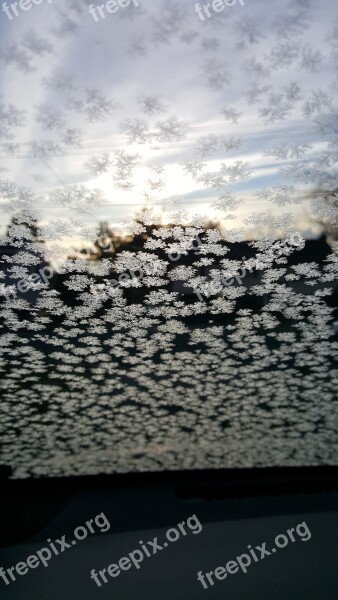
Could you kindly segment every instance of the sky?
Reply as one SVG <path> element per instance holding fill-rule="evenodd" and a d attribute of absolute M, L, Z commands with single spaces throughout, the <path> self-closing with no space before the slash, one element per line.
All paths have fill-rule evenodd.
<path fill-rule="evenodd" d="M 10 19 L 1 12 L 0 47 L 1 81 L 0 178 L 34 191 L 38 218 L 43 226 L 49 227 L 51 222 L 68 222 L 66 238 L 73 239 L 101 220 L 126 229 L 126 221 L 145 204 L 152 206 L 162 223 L 172 220 L 175 203 L 183 209 L 186 222 L 198 215 L 219 220 L 225 229 L 246 237 L 254 235 L 253 221 L 257 213 L 277 219 L 291 213 L 294 226 L 310 237 L 319 233 L 309 224 L 312 192 L 323 184 L 319 176 L 293 178 L 280 171 L 300 164 L 332 174 L 335 168 L 322 162 L 329 152 L 330 137 L 320 130 L 317 120 L 328 114 L 334 116 L 338 78 L 337 70 L 338 34 L 335 25 L 338 8 L 333 2 L 247 0 L 243 7 L 238 3 L 202 21 L 195 11 L 195 3 L 188 0 L 178 2 L 145 0 L 95 21 L 88 11 L 89 2 L 44 2 Z M 0 197 L 0 215 L 3 232 L 15 209 Z M 22 112 L 20 126 L 13 125 L 13 109 Z M 194 173 L 187 171 L 186 164 L 198 161 Z M 275 148 L 285 148 L 277 159 Z M 86 192 L 72 187 L 85 186 Z M 103 169 L 97 171 L 97 159 Z M 211 178 L 221 176 L 219 183 Z"/>

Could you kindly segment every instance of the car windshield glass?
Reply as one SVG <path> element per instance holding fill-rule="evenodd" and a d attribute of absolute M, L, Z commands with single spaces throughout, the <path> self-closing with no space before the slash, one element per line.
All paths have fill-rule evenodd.
<path fill-rule="evenodd" d="M 291 0 L 219 0 L 206 4 L 186 0 L 110 0 L 102 5 L 76 0 L 24 0 L 4 3 L 1 10 L 0 191 L 1 476 L 16 478 L 206 468 L 337 464 L 337 359 L 338 145 L 337 67 L 338 49 L 338 5 L 332 1 Z"/>

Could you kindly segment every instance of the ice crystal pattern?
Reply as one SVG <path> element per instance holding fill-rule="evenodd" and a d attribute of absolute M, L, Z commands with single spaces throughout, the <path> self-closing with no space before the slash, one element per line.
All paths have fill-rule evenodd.
<path fill-rule="evenodd" d="M 0 475 L 20 478 L 171 469 L 336 464 L 338 460 L 337 429 L 337 359 L 338 181 L 337 31 L 335 3 L 280 0 L 267 8 L 263 0 L 234 7 L 201 22 L 190 1 L 149 1 L 136 10 L 122 9 L 97 24 L 88 13 L 86 3 L 60 1 L 40 7 L 39 29 L 30 12 L 20 15 L 21 27 L 12 27 L 0 45 L 0 60 L 5 82 L 0 100 L 0 296 L 1 442 Z"/>

